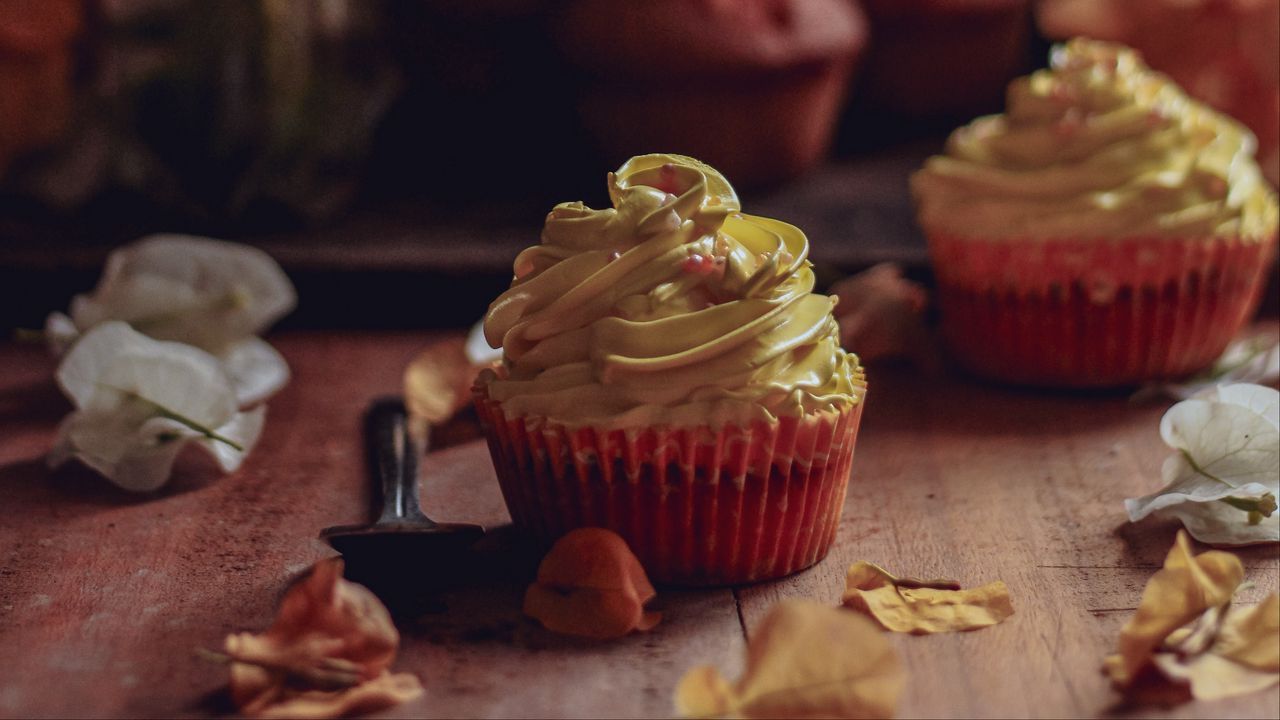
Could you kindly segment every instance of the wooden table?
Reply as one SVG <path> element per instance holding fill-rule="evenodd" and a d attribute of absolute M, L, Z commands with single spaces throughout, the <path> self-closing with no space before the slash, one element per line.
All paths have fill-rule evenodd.
<path fill-rule="evenodd" d="M 399 623 L 404 639 L 396 668 L 417 673 L 428 690 L 424 699 L 394 711 L 409 716 L 663 716 L 672 713 L 672 689 L 687 667 L 710 662 L 736 677 L 749 631 L 778 598 L 803 595 L 836 605 L 849 563 L 868 558 L 904 574 L 953 577 L 969 585 L 1002 578 L 1010 586 L 1017 614 L 1003 625 L 971 633 L 926 637 L 892 636 L 910 671 L 900 716 L 1095 716 L 1119 711 L 1098 666 L 1174 538 L 1174 523 L 1126 524 L 1121 500 L 1156 488 L 1164 455 L 1156 427 L 1166 404 L 1132 406 L 1123 395 L 1042 394 L 986 387 L 955 378 L 923 379 L 909 371 L 872 368 L 870 397 L 838 542 L 825 562 L 783 581 L 733 589 L 661 592 L 657 600 L 665 619 L 654 631 L 605 644 L 556 637 L 521 617 L 519 604 L 529 566 L 516 563 L 510 574 L 446 596 L 447 611 Z M 0 347 L 0 716 L 206 715 L 221 712 L 225 669 L 193 657 L 193 646 L 218 647 L 227 632 L 266 627 L 285 583 L 329 551 L 315 536 L 324 525 L 363 520 L 367 495 L 358 419 L 369 398 L 398 390 L 401 369 L 427 338 L 408 334 L 288 334 L 274 339 L 295 370 L 294 381 L 270 405 L 265 435 L 241 471 L 223 478 L 197 456 L 184 459 L 173 482 L 155 496 L 127 496 L 79 467 L 48 473 L 42 459 L 67 408 L 50 379 L 54 364 L 34 347 Z M 433 453 L 425 464 L 425 503 L 439 519 L 472 520 L 499 527 L 507 519 L 484 447 L 474 442 Z M 1249 696 L 1138 713 L 1181 717 L 1276 716 L 1280 711 L 1280 689 Z M 1254 587 L 1243 598 L 1251 603 L 1277 588 L 1277 549 L 1263 546 L 1240 552 Z M 505 532 L 497 532 L 490 551 L 502 554 Z"/>

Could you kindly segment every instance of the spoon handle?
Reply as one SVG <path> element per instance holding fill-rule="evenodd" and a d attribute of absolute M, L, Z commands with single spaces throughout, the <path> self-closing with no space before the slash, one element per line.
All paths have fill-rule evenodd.
<path fill-rule="evenodd" d="M 367 412 L 365 434 L 373 478 L 380 488 L 381 509 L 377 523 L 394 523 L 408 521 L 419 523 L 430 522 L 420 510 L 418 490 L 418 460 L 423 451 L 420 444 L 409 430 L 407 413 L 402 398 L 386 397 L 374 401 Z"/>

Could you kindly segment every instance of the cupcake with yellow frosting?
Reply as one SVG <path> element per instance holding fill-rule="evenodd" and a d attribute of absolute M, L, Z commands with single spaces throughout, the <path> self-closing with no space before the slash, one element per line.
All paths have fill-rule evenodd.
<path fill-rule="evenodd" d="M 1136 52 L 1117 44 L 1077 39 L 1052 49 L 1051 66 L 1010 84 L 1005 114 L 980 118 L 952 133 L 943 155 L 932 157 L 911 181 L 937 278 L 944 335 L 958 361 L 977 374 L 1018 383 L 1072 387 L 1121 385 L 1188 374 L 1210 364 L 1254 313 L 1276 245 L 1277 201 L 1254 160 L 1255 139 L 1241 124 L 1191 99 L 1166 77 L 1147 68 Z"/>
<path fill-rule="evenodd" d="M 505 499 L 515 523 L 548 542 L 576 527 L 603 526 L 622 534 L 654 580 L 684 584 L 731 584 L 781 577 L 822 559 L 834 538 L 843 503 L 866 386 L 858 358 L 840 348 L 832 298 L 814 293 L 807 238 L 785 222 L 743 214 L 733 188 L 714 168 L 679 154 L 634 157 L 608 178 L 612 209 L 594 210 L 579 202 L 558 204 L 547 216 L 540 243 L 518 254 L 511 288 L 492 303 L 483 327 L 490 345 L 503 348 L 503 366 L 478 378 L 474 393 Z"/>

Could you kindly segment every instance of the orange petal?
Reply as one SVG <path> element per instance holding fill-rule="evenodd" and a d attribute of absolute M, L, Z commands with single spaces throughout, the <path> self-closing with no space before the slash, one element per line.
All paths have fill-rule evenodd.
<path fill-rule="evenodd" d="M 368 589 L 342 579 L 343 562 L 337 558 L 317 563 L 310 574 L 287 590 L 272 626 L 263 634 L 239 633 L 226 637 L 225 652 L 231 657 L 230 692 L 233 701 L 244 715 L 264 717 L 332 717 L 353 712 L 367 712 L 394 704 L 422 692 L 416 677 L 405 675 L 388 676 L 387 669 L 395 657 L 400 638 L 385 607 Z"/>
<path fill-rule="evenodd" d="M 634 594 L 616 590 L 599 590 L 590 588 L 560 589 L 536 583 L 527 588 L 524 603 L 524 612 L 550 630 L 558 633 L 600 639 L 609 639 L 621 637 L 640 627 L 644 618 L 642 605 Z"/>
<path fill-rule="evenodd" d="M 538 571 L 538 582 L 545 584 L 606 589 L 622 589 L 631 586 L 645 601 L 654 595 L 654 590 L 641 565 L 624 540 L 614 532 L 601 528 L 582 528 L 571 531 L 561 538 L 542 561 Z"/>
<path fill-rule="evenodd" d="M 283 719 L 292 718 L 331 718 L 355 716 L 379 711 L 419 697 L 424 693 L 418 678 L 408 673 L 384 673 L 378 677 L 342 691 L 305 691 L 289 695 L 279 701 L 268 702 L 254 708 L 241 708 L 244 714 L 251 717 Z"/>
<path fill-rule="evenodd" d="M 662 616 L 661 612 L 651 611 L 645 611 L 642 615 L 635 628 L 640 631 L 648 631 L 660 623 Z"/>
<path fill-rule="evenodd" d="M 394 658 L 399 642 L 399 635 L 385 606 L 364 586 L 343 580 L 343 562 L 339 557 L 316 563 L 311 574 L 290 589 L 283 599 L 275 621 L 265 634 L 283 646 L 296 643 L 305 637 L 317 635 L 340 640 L 341 651 L 334 656 L 359 664 L 365 677 L 375 677 L 388 667 Z"/>
<path fill-rule="evenodd" d="M 619 637 L 635 630 L 649 630 L 660 620 L 660 614 L 644 612 L 643 605 L 655 596 L 655 592 L 642 567 L 623 539 L 613 532 L 598 528 L 585 528 L 571 531 L 556 543 L 540 565 L 536 582 L 527 591 L 523 611 L 554 632 L 602 639 Z"/>
<path fill-rule="evenodd" d="M 902 277 L 902 269 L 895 264 L 883 263 L 837 283 L 831 288 L 831 294 L 839 298 L 835 313 L 840 329 L 841 345 L 856 352 L 863 361 L 896 356 L 917 357 L 927 350 L 927 335 L 923 321 L 923 312 L 927 302 L 927 294 L 921 286 Z"/>

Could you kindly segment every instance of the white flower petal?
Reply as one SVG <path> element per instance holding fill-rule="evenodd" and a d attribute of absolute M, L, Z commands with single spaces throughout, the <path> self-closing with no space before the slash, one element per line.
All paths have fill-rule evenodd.
<path fill-rule="evenodd" d="M 1227 498 L 1242 499 L 1259 499 L 1268 494 L 1275 495 L 1278 489 L 1259 483 L 1248 483 L 1238 486 L 1231 486 L 1210 478 L 1197 471 L 1183 455 L 1179 454 L 1167 458 L 1162 473 L 1172 480 L 1165 488 L 1148 496 L 1124 500 L 1131 522 L 1136 522 L 1151 514 L 1179 518 L 1195 538 L 1203 542 L 1219 544 L 1246 544 L 1280 539 L 1280 513 L 1274 513 L 1257 525 L 1249 525 L 1247 512 L 1221 501 Z"/>
<path fill-rule="evenodd" d="M 1248 407 L 1222 402 L 1194 399 L 1175 404 L 1161 420 L 1161 435 L 1168 445 L 1185 453 L 1201 471 L 1232 485 L 1238 486 L 1251 482 L 1274 484 L 1280 459 L 1280 433 L 1269 420 Z"/>
<path fill-rule="evenodd" d="M 240 407 L 250 407 L 264 401 L 284 387 L 290 379 L 290 372 L 287 362 L 270 344 L 256 337 L 238 341 L 218 357 L 234 387 L 238 402 Z"/>
<path fill-rule="evenodd" d="M 64 360 L 56 374 L 58 382 L 80 409 L 95 407 L 102 409 L 117 402 L 121 395 L 139 397 L 206 427 L 217 427 L 230 420 L 238 408 L 233 387 L 217 359 L 200 349 L 179 343 L 157 341 L 138 333 L 124 323 L 112 320 L 96 327 L 83 336 Z"/>
<path fill-rule="evenodd" d="M 158 489 L 169 479 L 176 457 L 191 440 L 213 457 L 225 472 L 235 471 L 256 443 L 265 420 L 265 405 L 251 411 L 236 414 L 232 421 L 214 430 L 220 441 L 208 438 L 183 423 L 163 417 L 152 417 L 139 424 L 132 418 L 116 415 L 104 417 L 91 411 L 74 412 L 63 424 L 55 450 L 50 456 L 50 465 L 57 467 L 73 457 L 124 489 L 135 492 L 148 492 Z M 232 446 L 225 441 L 235 442 L 241 449 Z"/>
<path fill-rule="evenodd" d="M 252 410 L 237 413 L 231 421 L 216 429 L 215 433 L 221 438 L 234 442 L 240 449 L 234 447 L 227 443 L 209 438 L 199 438 L 197 444 L 212 455 L 225 472 L 232 472 L 239 468 L 243 460 L 256 444 L 265 422 L 266 405 L 259 405 Z"/>
<path fill-rule="evenodd" d="M 1153 513 L 1187 503 L 1214 503 L 1226 498 L 1257 499 L 1269 494 L 1274 494 L 1274 489 L 1258 483 L 1250 483 L 1239 486 L 1228 486 L 1208 479 L 1192 471 L 1156 493 L 1139 498 L 1125 499 L 1125 506 L 1131 521 L 1136 522 Z M 1219 502 L 1225 508 L 1236 514 L 1232 516 L 1233 521 L 1246 521 L 1246 512 Z"/>
<path fill-rule="evenodd" d="M 1132 522 L 1153 514 L 1178 518 L 1195 538 L 1206 543 L 1232 545 L 1280 541 L 1280 511 L 1259 519 L 1259 513 L 1274 505 L 1280 489 L 1280 393 L 1270 388 L 1246 384 L 1213 387 L 1168 409 L 1161 422 L 1161 437 L 1178 452 L 1166 459 L 1161 472 L 1167 486 L 1149 496 L 1127 499 L 1124 504 Z"/>
<path fill-rule="evenodd" d="M 68 427 L 74 420 L 78 413 L 74 412 L 66 416 L 60 424 L 54 445 L 48 454 L 46 460 L 49 468 L 58 468 L 74 457 L 75 449 L 70 439 Z"/>
<path fill-rule="evenodd" d="M 97 327 L 77 342 L 70 353 L 64 358 L 56 372 L 57 383 L 78 408 L 87 407 L 99 389 L 101 376 L 120 354 L 140 350 L 145 351 L 148 346 L 146 338 L 133 330 L 126 323 L 110 322 Z"/>
<path fill-rule="evenodd" d="M 1231 383 L 1250 383 L 1254 384 L 1271 383 L 1280 378 L 1280 343 L 1274 334 L 1263 334 L 1239 339 L 1231 343 L 1220 358 L 1207 370 L 1181 383 L 1167 383 L 1144 386 L 1134 397 L 1142 397 L 1162 393 L 1179 400 L 1189 399 L 1220 384 Z"/>
<path fill-rule="evenodd" d="M 63 422 L 50 462 L 57 465 L 73 456 L 124 488 L 136 491 L 154 490 L 167 480 L 178 452 L 193 438 L 211 452 L 225 471 L 238 466 L 261 432 L 264 409 L 240 414 L 235 391 L 216 357 L 192 346 L 150 339 L 119 321 L 107 321 L 87 332 L 65 357 L 57 373 L 58 382 L 79 408 Z"/>
<path fill-rule="evenodd" d="M 1220 386 L 1216 389 L 1219 401 L 1238 406 L 1247 408 L 1260 416 L 1271 424 L 1273 428 L 1280 429 L 1280 391 L 1269 387 L 1251 384 L 1240 383 Z"/>
<path fill-rule="evenodd" d="M 122 416 L 104 416 L 88 411 L 78 411 L 69 416 L 60 429 L 58 442 L 49 464 L 56 466 L 73 457 L 124 489 L 136 492 L 149 492 L 162 486 L 169 478 L 174 461 L 185 443 L 197 433 L 177 422 L 162 418 L 153 418 L 140 424 Z"/>
<path fill-rule="evenodd" d="M 1249 524 L 1245 519 L 1245 512 L 1221 502 L 1200 502 L 1177 505 L 1160 513 L 1180 520 L 1192 536 L 1200 542 L 1216 545 L 1244 545 L 1280 541 L 1280 512 L 1274 513 L 1257 524 Z"/>
<path fill-rule="evenodd" d="M 161 445 L 166 433 L 178 439 L 192 431 L 168 420 L 161 426 L 148 428 L 149 433 L 143 436 L 144 425 L 155 417 L 143 410 L 141 404 L 136 404 L 121 412 L 101 412 L 94 410 L 79 411 L 73 414 L 66 426 L 66 436 L 75 453 L 92 459 L 97 463 L 113 465 L 138 448 L 144 446 Z"/>
<path fill-rule="evenodd" d="M 297 299 L 294 288 L 277 263 L 266 253 L 250 246 L 205 238 L 177 235 L 153 235 L 111 253 L 103 278 L 93 294 L 72 299 L 71 316 L 81 332 L 107 320 L 124 320 L 146 335 L 160 339 L 185 342 L 217 353 L 243 337 L 257 334 L 294 308 Z"/>
<path fill-rule="evenodd" d="M 501 348 L 492 348 L 485 337 L 483 327 L 485 323 L 482 319 L 472 326 L 465 343 L 465 352 L 470 363 L 477 366 L 487 366 L 502 359 L 503 352 Z"/>
<path fill-rule="evenodd" d="M 151 402 L 169 412 L 184 417 L 204 427 L 217 427 L 233 417 L 238 407 L 233 386 L 216 360 L 195 348 L 180 345 L 168 349 L 174 354 L 122 355 L 102 377 L 103 385 L 130 393 Z"/>
<path fill-rule="evenodd" d="M 75 324 L 68 315 L 58 312 L 54 312 L 47 317 L 44 329 L 45 340 L 49 348 L 50 353 L 55 357 L 59 357 L 65 353 L 78 338 L 80 333 Z"/>

